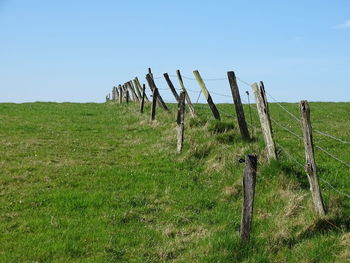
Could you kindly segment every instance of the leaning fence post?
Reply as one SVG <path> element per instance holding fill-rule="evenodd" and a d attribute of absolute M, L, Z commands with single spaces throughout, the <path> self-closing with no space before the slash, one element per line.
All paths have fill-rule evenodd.
<path fill-rule="evenodd" d="M 143 113 L 144 109 L 145 93 L 145 84 L 143 84 L 141 99 L 140 110 L 141 113 Z"/>
<path fill-rule="evenodd" d="M 178 103 L 179 99 L 179 95 L 178 95 L 176 90 L 171 80 L 170 79 L 168 74 L 166 73 L 163 74 L 163 75 L 169 87 L 175 98 Z"/>
<path fill-rule="evenodd" d="M 151 113 L 151 119 L 152 121 L 155 120 L 156 108 L 158 94 L 158 90 L 159 89 L 155 88 L 153 90 L 152 102 Z"/>
<path fill-rule="evenodd" d="M 316 212 L 320 217 L 326 214 L 325 210 L 320 189 L 318 180 L 316 162 L 315 163 L 313 142 L 312 129 L 310 117 L 310 110 L 308 102 L 305 100 L 300 102 L 301 122 L 302 122 L 304 141 L 305 154 L 306 158 L 306 163 L 305 170 L 306 170 L 310 186 L 310 189 L 312 196 Z"/>
<path fill-rule="evenodd" d="M 209 106 L 215 119 L 220 120 L 220 116 L 219 112 L 216 107 L 209 92 L 206 87 L 204 82 L 199 73 L 198 70 L 193 71 L 193 72 L 202 91 L 202 92 L 206 98 Z"/>
<path fill-rule="evenodd" d="M 178 102 L 177 124 L 178 125 L 177 142 L 177 152 L 180 153 L 182 152 L 184 137 L 184 126 L 185 108 L 185 93 L 183 90 L 180 94 Z"/>
<path fill-rule="evenodd" d="M 133 101 L 139 101 L 139 98 L 136 93 L 134 88 L 133 83 L 132 81 L 128 81 L 127 84 L 128 85 L 131 92 L 132 93 Z"/>
<path fill-rule="evenodd" d="M 117 87 L 113 86 L 112 93 L 112 101 L 115 101 L 116 95 L 116 88 Z"/>
<path fill-rule="evenodd" d="M 253 209 L 255 189 L 256 179 L 257 161 L 257 157 L 254 155 L 247 155 L 244 161 L 245 165 L 243 179 L 243 195 L 242 216 L 241 220 L 240 233 L 241 241 L 248 241 L 250 237 L 251 226 L 253 214 Z"/>
<path fill-rule="evenodd" d="M 138 77 L 135 78 L 136 83 L 140 90 L 141 92 L 142 88 L 142 87 L 138 79 Z M 149 100 L 146 93 L 145 94 L 145 99 L 148 103 L 149 101 Z"/>
<path fill-rule="evenodd" d="M 190 98 L 186 89 L 184 85 L 180 71 L 181 70 L 178 70 L 176 71 L 179 82 L 181 87 L 183 91 L 185 91 L 186 100 L 191 113 L 192 117 L 195 117 L 196 116 L 194 108 L 191 102 Z"/>
<path fill-rule="evenodd" d="M 249 130 L 248 129 L 243 108 L 241 101 L 241 99 L 235 75 L 233 71 L 232 71 L 227 72 L 227 73 L 231 90 L 233 99 L 234 101 L 235 109 L 240 130 L 241 136 L 243 140 L 248 141 L 250 140 Z"/>
<path fill-rule="evenodd" d="M 129 101 L 129 91 L 127 88 L 126 93 L 126 102 L 128 105 Z"/>
<path fill-rule="evenodd" d="M 119 103 L 122 103 L 123 91 L 122 87 L 120 84 L 118 88 L 119 88 Z"/>
<path fill-rule="evenodd" d="M 252 84 L 252 88 L 255 96 L 258 113 L 261 126 L 265 143 L 266 145 L 268 158 L 269 160 L 273 159 L 277 159 L 275 144 L 273 137 L 271 122 L 269 112 L 264 86 L 262 82 L 261 81 L 259 87 L 257 83 Z"/>
<path fill-rule="evenodd" d="M 146 77 L 146 79 L 153 93 L 156 88 L 157 90 L 157 100 L 159 104 L 164 110 L 169 111 L 168 107 L 167 106 L 159 93 L 158 89 L 157 88 L 153 79 L 150 74 L 147 74 Z"/>
<path fill-rule="evenodd" d="M 148 68 L 148 73 L 153 80 L 153 75 L 151 69 L 152 68 Z"/>

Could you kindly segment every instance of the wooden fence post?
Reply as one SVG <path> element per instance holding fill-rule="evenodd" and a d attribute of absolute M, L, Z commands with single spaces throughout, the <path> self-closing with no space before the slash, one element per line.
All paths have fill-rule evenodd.
<path fill-rule="evenodd" d="M 126 102 L 128 105 L 129 101 L 129 91 L 130 90 L 126 89 Z"/>
<path fill-rule="evenodd" d="M 134 88 L 132 81 L 128 81 L 127 84 L 128 85 L 133 97 L 134 102 L 135 101 L 139 101 L 139 97 L 137 95 Z"/>
<path fill-rule="evenodd" d="M 153 79 L 150 74 L 147 74 L 146 77 L 146 79 L 153 93 L 156 88 L 157 90 L 157 101 L 162 108 L 167 111 L 169 110 L 167 106 L 163 100 L 157 88 Z"/>
<path fill-rule="evenodd" d="M 155 120 L 156 108 L 156 106 L 158 98 L 158 90 L 159 89 L 155 88 L 153 90 L 152 102 L 151 115 L 151 119 L 152 121 Z M 150 78 L 152 77 L 150 76 L 149 76 Z"/>
<path fill-rule="evenodd" d="M 119 99 L 119 94 L 118 87 L 115 86 L 114 89 L 115 87 L 115 99 L 114 100 L 116 101 L 118 96 Z"/>
<path fill-rule="evenodd" d="M 254 155 L 248 155 L 245 159 L 245 165 L 243 179 L 243 195 L 242 216 L 241 220 L 240 233 L 241 241 L 248 241 L 250 237 L 251 226 L 253 214 L 253 209 L 255 189 L 256 179 L 257 161 L 257 157 Z"/>
<path fill-rule="evenodd" d="M 140 90 L 141 92 L 142 88 L 142 87 L 139 81 L 138 77 L 135 78 L 136 83 Z M 145 92 L 145 99 L 148 103 L 149 101 L 147 94 Z"/>
<path fill-rule="evenodd" d="M 177 124 L 178 125 L 177 140 L 177 153 L 181 153 L 182 152 L 184 137 L 184 126 L 185 108 L 185 91 L 182 91 L 180 94 L 178 102 Z"/>
<path fill-rule="evenodd" d="M 116 87 L 114 86 L 113 85 L 112 94 L 112 101 L 115 101 L 116 96 L 116 92 L 115 91 Z"/>
<path fill-rule="evenodd" d="M 134 78 L 133 81 L 133 85 L 136 91 L 137 95 L 141 101 L 142 93 L 142 88 L 139 88 L 138 84 L 137 83 L 136 78 Z"/>
<path fill-rule="evenodd" d="M 119 85 L 119 103 L 121 104 L 122 103 L 123 91 L 122 87 L 123 86 Z"/>
<path fill-rule="evenodd" d="M 163 75 L 169 87 L 175 98 L 178 103 L 179 101 L 179 95 L 178 95 L 176 90 L 171 80 L 170 79 L 168 74 L 166 73 L 163 74 Z"/>
<path fill-rule="evenodd" d="M 215 119 L 220 120 L 220 116 L 219 112 L 216 107 L 209 92 L 206 87 L 204 82 L 199 73 L 198 70 L 193 71 L 193 72 L 202 91 L 202 92 L 206 98 L 209 106 Z"/>
<path fill-rule="evenodd" d="M 305 169 L 307 173 L 308 179 L 310 185 L 310 189 L 312 196 L 316 212 L 320 217 L 326 214 L 321 193 L 318 180 L 316 162 L 315 163 L 313 142 L 312 129 L 310 117 L 310 110 L 308 102 L 305 100 L 300 102 L 301 121 L 303 128 L 304 144 L 306 160 L 306 164 Z"/>
<path fill-rule="evenodd" d="M 235 75 L 233 71 L 232 71 L 227 72 L 227 73 L 231 90 L 236 112 L 238 122 L 242 139 L 245 141 L 249 141 L 250 139 L 249 131 L 247 125 L 243 108 L 241 101 L 241 99 Z"/>
<path fill-rule="evenodd" d="M 180 71 L 181 70 L 178 70 L 176 71 L 179 82 L 181 87 L 184 92 L 185 90 L 185 95 L 188 106 L 190 110 L 191 116 L 194 117 L 196 116 L 196 114 L 193 106 L 191 102 L 190 98 L 186 89 L 184 85 Z"/>
<path fill-rule="evenodd" d="M 152 68 L 148 68 L 148 73 L 153 80 L 153 75 L 151 69 Z"/>
<path fill-rule="evenodd" d="M 145 84 L 143 84 L 142 92 L 141 101 L 140 108 L 140 112 L 143 113 L 144 109 L 145 94 Z"/>
<path fill-rule="evenodd" d="M 265 143 L 266 145 L 268 158 L 269 160 L 273 159 L 277 159 L 275 144 L 273 137 L 271 122 L 270 118 L 268 105 L 266 96 L 264 86 L 262 82 L 260 82 L 260 86 L 259 87 L 257 83 L 252 84 L 252 88 L 255 96 L 258 113 L 261 126 Z"/>

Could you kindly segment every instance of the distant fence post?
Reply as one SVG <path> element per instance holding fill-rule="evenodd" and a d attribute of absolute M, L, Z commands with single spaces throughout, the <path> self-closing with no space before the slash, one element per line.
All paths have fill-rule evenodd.
<path fill-rule="evenodd" d="M 266 145 L 268 158 L 269 160 L 273 159 L 277 159 L 275 144 L 273 137 L 271 122 L 270 118 L 268 105 L 264 86 L 262 82 L 261 81 L 259 87 L 257 83 L 252 84 L 252 88 L 255 96 L 258 113 L 261 126 L 265 143 Z"/>
<path fill-rule="evenodd" d="M 182 91 L 180 94 L 178 102 L 177 124 L 178 125 L 177 142 L 177 153 L 181 153 L 182 152 L 184 137 L 184 126 L 185 108 L 185 91 Z"/>
<path fill-rule="evenodd" d="M 129 91 L 127 88 L 126 93 L 126 102 L 128 105 L 129 101 Z"/>
<path fill-rule="evenodd" d="M 115 86 L 114 89 L 115 87 L 115 96 L 114 101 L 116 101 L 118 96 L 119 99 L 119 94 L 118 87 Z"/>
<path fill-rule="evenodd" d="M 194 117 L 196 116 L 194 108 L 191 102 L 190 98 L 186 89 L 184 85 L 180 71 L 181 70 L 178 70 L 176 71 L 179 82 L 181 87 L 183 91 L 185 91 L 186 96 L 186 100 L 189 108 L 190 110 L 191 116 Z"/>
<path fill-rule="evenodd" d="M 202 92 L 206 98 L 209 106 L 215 119 L 220 120 L 220 116 L 219 112 L 216 107 L 209 92 L 206 87 L 204 82 L 200 75 L 199 71 L 197 70 L 193 71 L 193 72 L 198 83 L 202 91 Z"/>
<path fill-rule="evenodd" d="M 308 178 L 311 192 L 315 208 L 318 215 L 321 216 L 325 215 L 325 210 L 320 189 L 318 180 L 316 164 L 314 156 L 314 149 L 313 144 L 312 129 L 310 117 L 310 110 L 308 102 L 305 100 L 300 102 L 300 106 L 301 118 L 303 128 L 304 144 L 306 160 L 306 164 L 305 168 L 307 173 Z"/>
<path fill-rule="evenodd" d="M 123 86 L 119 85 L 119 103 L 121 104 L 122 103 L 123 91 L 122 87 Z"/>
<path fill-rule="evenodd" d="M 132 93 L 133 101 L 139 101 L 139 98 L 136 93 L 133 85 L 132 81 L 128 81 L 127 84 L 128 85 L 131 92 Z"/>
<path fill-rule="evenodd" d="M 153 75 L 151 69 L 152 68 L 148 68 L 148 73 L 153 80 Z"/>
<path fill-rule="evenodd" d="M 158 98 L 158 90 L 159 89 L 155 88 L 153 90 L 152 102 L 151 113 L 151 119 L 152 121 L 155 120 L 156 108 L 156 106 Z M 151 79 L 151 76 L 150 77 Z"/>
<path fill-rule="evenodd" d="M 178 103 L 179 101 L 179 95 L 178 95 L 176 90 L 171 80 L 170 79 L 168 74 L 166 73 L 163 74 L 163 75 L 169 87 L 175 98 Z"/>
<path fill-rule="evenodd" d="M 145 84 L 143 84 L 142 93 L 140 107 L 140 112 L 143 113 L 144 109 L 145 94 Z"/>
<path fill-rule="evenodd" d="M 167 106 L 160 95 L 158 90 L 153 79 L 150 74 L 147 74 L 146 77 L 146 79 L 153 93 L 156 88 L 157 90 L 157 100 L 159 104 L 163 109 L 167 111 L 169 110 Z"/>
<path fill-rule="evenodd" d="M 233 71 L 232 71 L 227 72 L 227 73 L 231 90 L 233 99 L 238 122 L 242 139 L 245 141 L 249 141 L 250 140 L 250 136 L 246 121 L 244 112 L 238 87 L 235 74 Z"/>
<path fill-rule="evenodd" d="M 142 87 L 139 81 L 138 77 L 135 78 L 136 84 L 139 88 L 141 92 L 142 88 Z M 148 103 L 149 101 L 149 100 L 146 93 L 145 94 L 145 99 Z"/>
<path fill-rule="evenodd" d="M 112 101 L 115 101 L 116 95 L 116 91 L 115 93 L 116 88 L 117 87 L 113 86 L 112 93 Z"/>
<path fill-rule="evenodd" d="M 241 220 L 240 233 L 241 241 L 249 241 L 250 235 L 253 213 L 253 209 L 255 190 L 256 179 L 257 161 L 257 157 L 254 155 L 247 155 L 245 159 L 245 165 L 243 179 L 243 196 L 242 215 Z"/>
<path fill-rule="evenodd" d="M 137 94 L 140 100 L 141 100 L 142 96 L 142 88 L 138 86 L 138 85 L 135 77 L 133 80 L 133 84 Z"/>

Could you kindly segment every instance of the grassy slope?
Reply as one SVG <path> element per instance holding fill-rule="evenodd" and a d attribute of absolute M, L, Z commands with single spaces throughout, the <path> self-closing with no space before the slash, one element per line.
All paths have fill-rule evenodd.
<path fill-rule="evenodd" d="M 187 114 L 184 154 L 175 155 L 175 109 L 172 105 L 172 114 L 161 112 L 156 116 L 160 121 L 149 123 L 149 106 L 143 117 L 138 113 L 136 105 L 31 103 L 27 104 L 0 104 L 0 211 L 0 262 L 161 262 L 165 261 L 184 262 L 346 262 L 350 259 L 349 210 L 350 200 L 330 190 L 321 183 L 329 214 L 323 221 L 314 217 L 307 182 L 302 168 L 292 162 L 281 152 L 282 161 L 267 164 L 263 152 L 264 145 L 257 130 L 257 140 L 251 143 L 243 143 L 236 128 L 221 134 L 210 134 L 213 122 L 190 121 Z M 250 244 L 240 244 L 238 236 L 241 207 L 241 180 L 243 165 L 238 163 L 238 159 L 248 153 L 258 153 L 260 161 L 256 190 L 256 199 L 252 238 Z M 311 107 L 314 127 L 350 140 L 350 103 L 312 103 Z M 347 169 L 316 150 L 321 177 L 330 181 L 339 189 L 350 192 Z M 303 162 L 303 144 L 278 127 L 274 127 L 277 142 L 293 154 L 299 161 Z M 343 145 L 315 134 L 315 142 L 350 162 L 349 145 Z M 298 124 L 292 121 L 276 104 L 271 104 L 271 110 L 274 118 L 301 134 Z M 209 116 L 209 111 L 205 105 L 198 105 L 200 116 Z M 219 105 L 219 109 L 232 113 L 232 105 Z M 297 115 L 297 104 L 283 104 Z M 223 122 L 233 122 L 227 116 Z M 252 119 L 257 123 L 255 114 Z"/>

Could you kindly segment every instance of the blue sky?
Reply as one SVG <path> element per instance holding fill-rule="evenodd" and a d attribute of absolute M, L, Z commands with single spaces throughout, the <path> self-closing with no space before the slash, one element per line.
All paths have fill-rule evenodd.
<path fill-rule="evenodd" d="M 198 69 L 203 78 L 224 78 L 228 70 L 234 70 L 237 76 L 250 83 L 263 80 L 268 92 L 281 101 L 298 101 L 302 99 L 313 101 L 350 101 L 349 83 L 350 59 L 350 1 L 297 0 L 293 1 L 189 1 L 151 1 L 106 1 L 70 0 L 50 1 L 0 0 L 0 102 L 54 101 L 101 102 L 113 86 L 131 79 L 137 76 L 144 83 L 147 68 L 151 67 L 156 78 L 166 72 L 173 75 L 178 68 L 186 76 L 193 77 L 192 71 Z M 207 81 L 208 90 L 230 95 L 228 81 Z M 185 79 L 185 85 L 192 90 L 199 90 L 197 82 Z M 231 102 L 230 98 L 213 95 L 215 102 Z M 156 79 L 159 88 L 168 88 L 163 80 Z M 161 90 L 166 100 L 172 100 L 170 92 Z M 239 82 L 241 93 L 250 88 Z M 197 94 L 191 94 L 195 101 Z M 174 78 L 174 83 L 178 87 L 178 82 Z"/>

